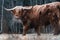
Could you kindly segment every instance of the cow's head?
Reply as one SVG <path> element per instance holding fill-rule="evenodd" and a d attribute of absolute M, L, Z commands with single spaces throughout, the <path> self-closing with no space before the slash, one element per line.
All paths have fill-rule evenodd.
<path fill-rule="evenodd" d="M 22 6 L 16 6 L 16 7 L 9 9 L 5 8 L 5 10 L 10 11 L 11 11 L 14 17 L 18 19 L 20 18 L 22 11 Z"/>
<path fill-rule="evenodd" d="M 11 11 L 12 12 L 14 17 L 17 19 L 19 19 L 23 17 L 27 14 L 28 10 L 29 12 L 30 10 L 32 7 L 33 6 L 29 7 L 27 7 L 17 6 L 11 9 L 4 8 L 6 9 L 4 10 Z"/>

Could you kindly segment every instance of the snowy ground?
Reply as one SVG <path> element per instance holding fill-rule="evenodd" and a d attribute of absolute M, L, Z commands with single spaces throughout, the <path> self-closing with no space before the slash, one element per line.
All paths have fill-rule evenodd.
<path fill-rule="evenodd" d="M 37 34 L 27 34 L 26 36 L 22 36 L 22 34 L 0 34 L 0 40 L 60 40 L 60 35 L 56 35 L 58 36 L 51 34 L 41 34 L 41 36 L 37 36 Z"/>

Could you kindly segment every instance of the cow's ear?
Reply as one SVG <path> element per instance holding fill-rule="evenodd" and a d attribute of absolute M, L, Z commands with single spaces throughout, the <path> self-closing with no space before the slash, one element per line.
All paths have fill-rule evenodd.
<path fill-rule="evenodd" d="M 12 12 L 10 13 L 15 13 L 15 9 L 10 11 Z"/>

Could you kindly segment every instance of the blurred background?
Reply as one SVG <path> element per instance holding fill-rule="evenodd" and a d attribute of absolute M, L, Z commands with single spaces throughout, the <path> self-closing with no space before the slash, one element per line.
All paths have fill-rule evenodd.
<path fill-rule="evenodd" d="M 11 12 L 7 12 L 7 11 L 3 9 L 4 7 L 8 8 L 12 8 L 16 6 L 33 6 L 37 4 L 38 5 L 49 3 L 57 1 L 60 1 L 60 0 L 0 0 L 0 33 L 13 33 L 11 32 L 18 33 L 22 33 L 23 29 L 23 27 L 20 23 L 16 22 L 13 22 L 12 20 L 13 16 Z M 40 31 L 43 33 L 52 33 L 53 31 L 52 32 L 53 28 L 51 25 L 48 25 L 48 27 L 42 27 L 44 28 Z M 30 33 L 35 33 L 34 29 L 31 29 L 27 32 Z M 14 28 L 11 27 L 14 26 Z"/>

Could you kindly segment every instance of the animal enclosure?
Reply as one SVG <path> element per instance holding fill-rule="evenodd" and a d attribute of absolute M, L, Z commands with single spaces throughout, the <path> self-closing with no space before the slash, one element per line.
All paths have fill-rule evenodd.
<path fill-rule="evenodd" d="M 23 27 L 24 27 L 24 25 L 22 25 L 22 21 L 21 20 L 15 18 L 15 16 L 14 16 L 15 14 L 13 13 L 13 10 L 11 10 L 11 9 L 14 9 L 14 7 L 19 9 L 20 7 L 26 8 L 26 9 L 22 10 L 22 14 L 23 12 L 26 12 L 26 13 L 32 11 L 32 10 L 26 10 L 26 9 L 28 9 L 31 5 L 33 9 L 35 5 L 44 5 L 44 4 L 52 3 L 52 2 L 60 1 L 60 0 L 0 0 L 0 40 L 60 40 L 60 35 L 53 35 L 54 32 L 54 29 L 53 26 L 49 23 L 49 21 L 47 21 L 48 23 L 45 23 L 45 25 L 42 26 L 42 28 L 40 28 L 41 35 L 40 36 L 37 36 L 37 34 L 35 34 L 36 32 L 35 32 L 36 30 L 34 28 L 32 28 L 35 25 L 33 24 L 34 20 L 32 21 L 32 24 L 30 24 L 30 20 L 28 21 L 28 24 L 30 26 L 32 25 L 32 27 L 28 31 L 26 35 L 26 39 L 23 39 L 25 37 L 21 35 L 23 34 Z M 46 21 L 46 20 L 48 20 L 49 17 L 50 16 L 50 14 L 48 14 L 48 11 L 50 11 L 53 14 L 48 8 L 48 11 L 46 12 L 46 14 L 43 15 L 44 17 L 43 18 L 45 18 L 45 16 L 44 15 L 48 15 L 46 19 L 43 19 L 43 21 L 42 22 Z M 17 12 L 20 12 L 15 15 L 18 16 L 20 15 L 19 13 L 21 12 L 18 9 Z M 57 19 L 57 17 L 56 17 L 56 12 L 54 16 L 51 17 L 55 17 Z M 50 4 L 46 6 L 47 7 L 46 9 L 51 6 L 49 6 Z M 10 9 L 11 11 L 8 10 L 5 10 L 7 8 L 7 9 Z M 57 30 L 60 29 L 57 26 L 56 28 L 58 28 Z M 45 12 L 46 10 L 43 11 L 41 10 L 42 12 Z M 42 6 L 42 8 L 41 9 L 43 8 L 44 9 L 45 6 L 44 7 Z M 52 7 L 51 9 L 56 9 Z M 53 3 L 55 8 L 55 4 Z M 60 9 L 60 7 L 56 7 Z M 25 18 L 23 21 L 26 20 Z M 41 15 L 41 13 L 38 14 Z M 19 14 L 19 15 L 17 15 L 17 14 Z M 38 6 L 37 6 L 38 9 Z M 17 13 L 14 11 L 14 12 Z M 26 15 L 23 15 L 26 16 Z M 59 33 L 60 33 L 60 30 Z M 26 6 L 28 6 L 26 7 Z M 55 10 L 54 11 L 55 12 Z M 27 16 L 28 17 L 28 15 Z M 16 6 L 17 6 L 17 7 Z M 25 10 L 25 11 L 24 10 Z M 27 11 L 27 12 L 26 12 Z M 38 12 L 37 12 L 38 13 Z M 32 17 L 32 16 L 31 16 Z M 36 16 L 35 16 L 36 17 Z M 41 16 L 40 16 L 41 17 Z M 59 16 L 58 16 L 59 17 Z M 35 19 L 36 20 L 36 19 Z M 38 21 L 37 21 L 38 22 Z M 21 22 L 21 23 L 20 22 Z M 37 23 L 36 23 L 37 24 Z M 37 28 L 37 27 L 36 27 Z"/>

